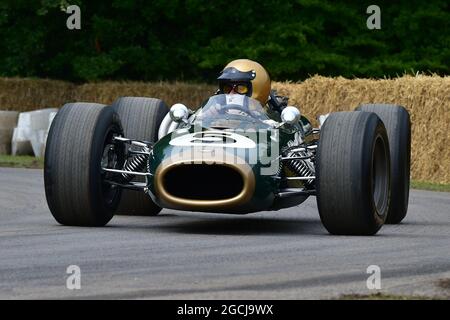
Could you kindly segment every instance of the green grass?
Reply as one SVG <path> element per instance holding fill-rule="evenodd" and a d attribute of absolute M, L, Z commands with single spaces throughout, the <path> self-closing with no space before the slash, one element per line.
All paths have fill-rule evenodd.
<path fill-rule="evenodd" d="M 31 156 L 16 156 L 4 155 L 0 155 L 0 167 L 26 168 L 42 169 L 44 164 L 43 158 L 38 158 Z"/>
<path fill-rule="evenodd" d="M 30 168 L 38 168 L 42 169 L 44 161 L 40 158 L 36 158 L 31 156 L 20 156 L 0 155 L 0 167 Z M 450 184 L 444 184 L 434 183 L 425 181 L 421 181 L 411 180 L 411 188 L 414 189 L 426 190 L 435 191 L 450 192 Z"/>
<path fill-rule="evenodd" d="M 411 188 L 414 189 L 426 190 L 433 191 L 450 192 L 450 184 L 442 184 L 424 181 L 418 181 L 412 180 L 411 183 Z"/>

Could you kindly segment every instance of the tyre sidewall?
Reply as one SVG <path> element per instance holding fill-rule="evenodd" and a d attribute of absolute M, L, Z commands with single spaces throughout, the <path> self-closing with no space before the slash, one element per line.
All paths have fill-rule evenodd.
<path fill-rule="evenodd" d="M 384 224 L 387 219 L 390 201 L 390 188 L 391 184 L 390 182 L 391 178 L 390 169 L 389 142 L 386 130 L 381 120 L 377 116 L 377 122 L 371 125 L 376 126 L 374 135 L 370 138 L 373 140 L 365 140 L 368 141 L 372 141 L 370 155 L 365 152 L 366 158 L 367 163 L 364 163 L 364 168 L 369 168 L 369 173 L 366 185 L 368 191 L 364 193 L 367 194 L 370 198 L 369 202 L 371 206 L 371 211 L 373 214 L 374 228 L 377 228 L 377 230 Z M 373 184 L 373 177 L 374 179 L 373 170 L 373 162 L 375 159 L 375 151 L 376 143 L 377 139 L 381 139 L 383 143 L 384 147 L 386 163 L 387 167 L 387 197 L 385 206 L 383 210 L 379 211 L 375 203 Z M 373 129 L 369 130 L 372 131 Z"/>
<path fill-rule="evenodd" d="M 101 177 L 102 172 L 101 163 L 106 140 L 108 135 L 112 132 L 118 134 L 122 134 L 122 130 L 119 118 L 112 108 L 106 107 L 100 112 L 92 140 L 89 163 L 89 189 L 91 205 L 94 210 L 103 214 L 97 216 L 98 221 L 95 223 L 100 225 L 104 224 L 112 218 L 113 214 L 119 203 L 121 195 L 121 188 L 117 188 L 118 192 L 113 201 L 109 204 L 104 198 L 102 190 L 105 187 Z"/>
<path fill-rule="evenodd" d="M 411 125 L 409 113 L 404 107 L 398 105 L 384 104 L 366 104 L 358 106 L 355 110 L 362 112 L 372 112 L 378 115 L 385 124 L 389 140 L 390 148 L 391 170 L 391 186 L 392 194 L 389 211 L 386 221 L 389 224 L 396 224 L 401 222 L 405 217 L 407 213 L 409 199 L 410 177 L 411 153 Z"/>

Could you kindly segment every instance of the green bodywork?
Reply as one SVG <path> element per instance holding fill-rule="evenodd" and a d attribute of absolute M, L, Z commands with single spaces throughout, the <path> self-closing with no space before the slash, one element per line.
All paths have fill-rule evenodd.
<path fill-rule="evenodd" d="M 226 131 L 245 136 L 253 140 L 256 144 L 258 148 L 252 150 L 246 149 L 245 152 L 241 149 L 227 147 L 222 149 L 225 152 L 240 156 L 252 169 L 255 179 L 255 187 L 253 195 L 249 201 L 243 206 L 232 210 L 227 210 L 227 213 L 246 213 L 264 210 L 274 210 L 287 206 L 278 199 L 276 197 L 282 183 L 280 177 L 288 174 L 282 167 L 278 158 L 286 148 L 306 142 L 314 140 L 311 124 L 303 115 L 297 125 L 285 125 L 277 129 L 270 127 L 258 130 L 258 134 L 249 134 L 242 131 L 229 129 Z M 154 176 L 159 166 L 165 161 L 174 155 L 181 153 L 188 154 L 193 152 L 193 146 L 175 146 L 171 144 L 173 140 L 184 135 L 211 131 L 212 129 L 193 125 L 185 124 L 183 128 L 179 129 L 172 133 L 167 135 L 161 139 L 154 145 L 148 165 L 149 172 L 153 175 L 148 180 L 148 189 L 153 201 L 160 206 L 165 207 L 170 207 L 166 204 L 161 202 L 157 195 Z M 190 188 L 193 181 L 183 181 L 183 188 Z M 275 112 L 275 116 L 269 115 L 272 120 L 279 121 L 279 117 Z M 304 201 L 305 197 L 298 197 L 297 203 Z M 223 212 L 212 208 L 206 211 L 215 212 Z M 287 187 L 295 187 L 295 185 L 291 185 Z M 292 199 L 288 202 L 292 205 Z M 171 207 L 176 209 L 181 209 L 178 207 Z M 206 143 L 204 147 L 209 147 Z M 220 184 L 220 180 L 216 183 Z"/>

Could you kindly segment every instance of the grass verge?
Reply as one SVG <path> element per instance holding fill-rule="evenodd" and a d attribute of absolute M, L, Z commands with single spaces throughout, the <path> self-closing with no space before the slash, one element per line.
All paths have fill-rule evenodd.
<path fill-rule="evenodd" d="M 423 181 L 412 180 L 411 183 L 411 188 L 413 189 L 426 190 L 433 191 L 450 192 L 450 184 L 442 184 Z"/>
<path fill-rule="evenodd" d="M 44 161 L 43 158 L 38 158 L 31 156 L 16 156 L 4 155 L 0 155 L 0 167 L 26 168 L 41 169 L 42 169 L 44 165 Z"/>

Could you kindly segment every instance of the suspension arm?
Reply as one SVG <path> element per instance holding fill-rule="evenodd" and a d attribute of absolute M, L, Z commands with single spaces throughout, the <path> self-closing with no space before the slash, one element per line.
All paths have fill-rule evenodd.
<path fill-rule="evenodd" d="M 104 180 L 104 182 L 112 185 L 119 186 L 123 188 L 132 190 L 141 191 L 147 188 L 147 187 L 146 183 L 138 182 L 131 182 L 127 184 L 125 184 L 110 180 Z"/>

